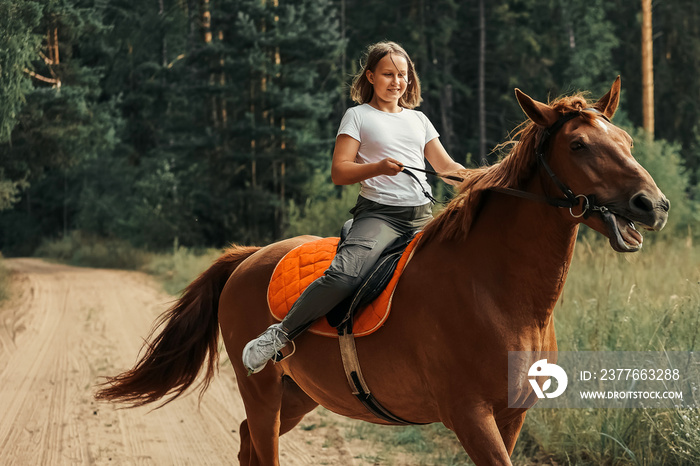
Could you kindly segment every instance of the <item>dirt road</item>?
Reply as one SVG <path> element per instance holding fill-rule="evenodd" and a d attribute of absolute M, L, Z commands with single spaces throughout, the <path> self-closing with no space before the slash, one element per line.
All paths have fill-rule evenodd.
<path fill-rule="evenodd" d="M 93 393 L 101 376 L 113 375 L 131 366 L 155 318 L 168 307 L 171 300 L 149 276 L 135 272 L 77 268 L 47 263 L 37 259 L 11 259 L 4 262 L 13 272 L 13 297 L 0 308 L 0 465 L 72 465 L 76 464 L 201 465 L 237 464 L 239 444 L 238 428 L 245 415 L 232 368 L 223 352 L 220 371 L 199 405 L 196 394 L 184 397 L 155 412 L 148 408 L 117 410 L 113 405 L 94 402 Z M 351 450 L 335 423 L 325 421 L 331 413 L 315 412 L 306 417 L 302 425 L 280 439 L 282 465 L 331 464 L 368 464 L 357 458 L 357 445 Z"/>

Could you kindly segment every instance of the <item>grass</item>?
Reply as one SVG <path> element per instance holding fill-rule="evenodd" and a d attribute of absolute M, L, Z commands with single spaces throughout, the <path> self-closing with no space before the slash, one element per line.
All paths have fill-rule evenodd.
<path fill-rule="evenodd" d="M 186 287 L 195 278 L 210 266 L 221 254 L 221 250 L 211 249 L 201 251 L 180 247 L 172 253 L 152 255 L 150 261 L 143 266 L 142 270 L 158 278 L 163 284 L 165 291 L 172 295 L 179 295 Z"/>
<path fill-rule="evenodd" d="M 440 424 L 433 424 L 425 426 L 413 426 L 389 427 L 357 421 L 352 421 L 345 428 L 345 436 L 347 441 L 359 440 L 368 442 L 377 449 L 373 453 L 382 460 L 373 464 L 391 465 L 395 463 L 398 451 L 403 458 L 398 464 L 432 465 L 445 465 L 458 466 L 472 464 L 453 433 Z"/>
<path fill-rule="evenodd" d="M 152 254 L 133 247 L 125 240 L 103 238 L 83 233 L 79 231 L 74 231 L 62 238 L 54 240 L 45 240 L 35 252 L 34 256 L 50 259 L 77 266 L 137 270 L 152 260 Z"/>
<path fill-rule="evenodd" d="M 564 291 L 555 311 L 555 322 L 560 351 L 694 351 L 700 342 L 700 248 L 693 246 L 691 240 L 658 242 L 649 237 L 643 251 L 632 256 L 613 253 L 602 238 L 584 236 L 577 246 L 574 259 Z M 697 464 L 700 459 L 700 421 L 697 410 L 611 409 L 565 409 L 555 410 L 537 409 L 529 412 L 516 452 L 533 451 L 556 460 L 557 464 L 656 465 L 670 464 L 683 465 Z"/>
<path fill-rule="evenodd" d="M 700 249 L 685 242 L 666 242 L 647 244 L 642 252 L 632 255 L 621 255 L 610 250 L 602 240 L 585 238 L 578 244 L 568 279 L 555 313 L 555 322 L 560 351 L 693 351 L 699 343 L 699 315 L 697 311 L 700 302 Z"/>
<path fill-rule="evenodd" d="M 161 281 L 167 293 L 177 295 L 197 276 L 212 264 L 212 263 L 222 252 L 214 249 L 197 250 L 180 247 L 170 253 L 152 253 L 133 247 L 126 241 L 115 239 L 107 239 L 85 234 L 79 231 L 75 231 L 63 238 L 44 241 L 36 251 L 35 256 L 73 265 L 80 266 L 144 271 L 154 276 Z"/>

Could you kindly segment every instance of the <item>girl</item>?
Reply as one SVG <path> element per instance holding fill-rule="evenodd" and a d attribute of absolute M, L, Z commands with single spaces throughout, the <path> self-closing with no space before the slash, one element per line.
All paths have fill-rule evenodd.
<path fill-rule="evenodd" d="M 333 156 L 331 174 L 334 183 L 342 186 L 361 182 L 361 190 L 356 206 L 351 210 L 354 220 L 346 239 L 324 275 L 309 285 L 298 299 L 282 322 L 271 326 L 260 336 L 247 344 L 243 352 L 243 363 L 250 373 L 258 373 L 281 348 L 355 291 L 369 274 L 383 250 L 404 233 L 422 229 L 432 218 L 430 201 L 426 198 L 430 190 L 425 174 L 417 175 L 421 184 L 401 173 L 404 165 L 424 167 L 426 158 L 438 172 L 443 173 L 465 168 L 452 160 L 439 141 L 437 131 L 423 113 L 413 110 L 422 100 L 419 80 L 412 61 L 402 47 L 393 42 L 382 42 L 369 46 L 363 69 L 353 80 L 350 97 L 360 105 L 347 110 L 340 124 Z"/>

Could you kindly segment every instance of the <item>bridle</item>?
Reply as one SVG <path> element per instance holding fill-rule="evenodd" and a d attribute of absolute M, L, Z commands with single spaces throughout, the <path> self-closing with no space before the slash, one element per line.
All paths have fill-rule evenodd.
<path fill-rule="evenodd" d="M 535 151 L 538 163 L 542 166 L 554 184 L 564 197 L 553 197 L 539 195 L 511 188 L 491 187 L 489 190 L 538 202 L 542 202 L 560 208 L 568 208 L 573 218 L 588 218 L 592 212 L 599 212 L 604 216 L 609 212 L 605 206 L 597 205 L 594 194 L 576 194 L 563 182 L 558 178 L 546 160 L 545 153 L 552 137 L 569 121 L 583 115 L 583 112 L 593 112 L 598 114 L 608 121 L 610 120 L 601 112 L 594 108 L 588 108 L 563 114 L 555 123 L 544 129 Z M 404 167 L 404 172 L 408 168 L 455 181 L 465 181 L 461 177 L 449 175 L 442 175 L 434 171 L 411 167 Z M 582 212 L 576 215 L 572 209 L 582 203 Z M 409 176 L 415 176 L 409 172 Z"/>

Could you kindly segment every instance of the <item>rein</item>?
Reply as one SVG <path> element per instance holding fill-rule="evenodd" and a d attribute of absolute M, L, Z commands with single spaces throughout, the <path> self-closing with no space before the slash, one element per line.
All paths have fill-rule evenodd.
<path fill-rule="evenodd" d="M 553 124 L 544 130 L 535 151 L 538 163 L 543 167 L 557 188 L 564 194 L 565 198 L 543 196 L 511 188 L 497 187 L 488 188 L 489 190 L 533 201 L 546 203 L 555 207 L 568 208 L 572 216 L 576 218 L 588 218 L 592 212 L 598 211 L 605 217 L 608 213 L 608 209 L 604 206 L 600 206 L 595 203 L 595 195 L 574 194 L 572 190 L 556 176 L 545 158 L 545 151 L 551 138 L 569 121 L 582 115 L 583 110 L 600 114 L 606 121 L 610 120 L 597 109 L 591 108 L 586 109 L 564 114 Z M 451 175 L 445 175 L 429 170 L 413 167 L 404 166 L 404 171 L 417 180 L 414 174 L 410 173 L 406 169 L 414 170 L 459 182 L 463 182 L 464 178 Z M 581 214 L 574 214 L 572 209 L 583 202 Z"/>

